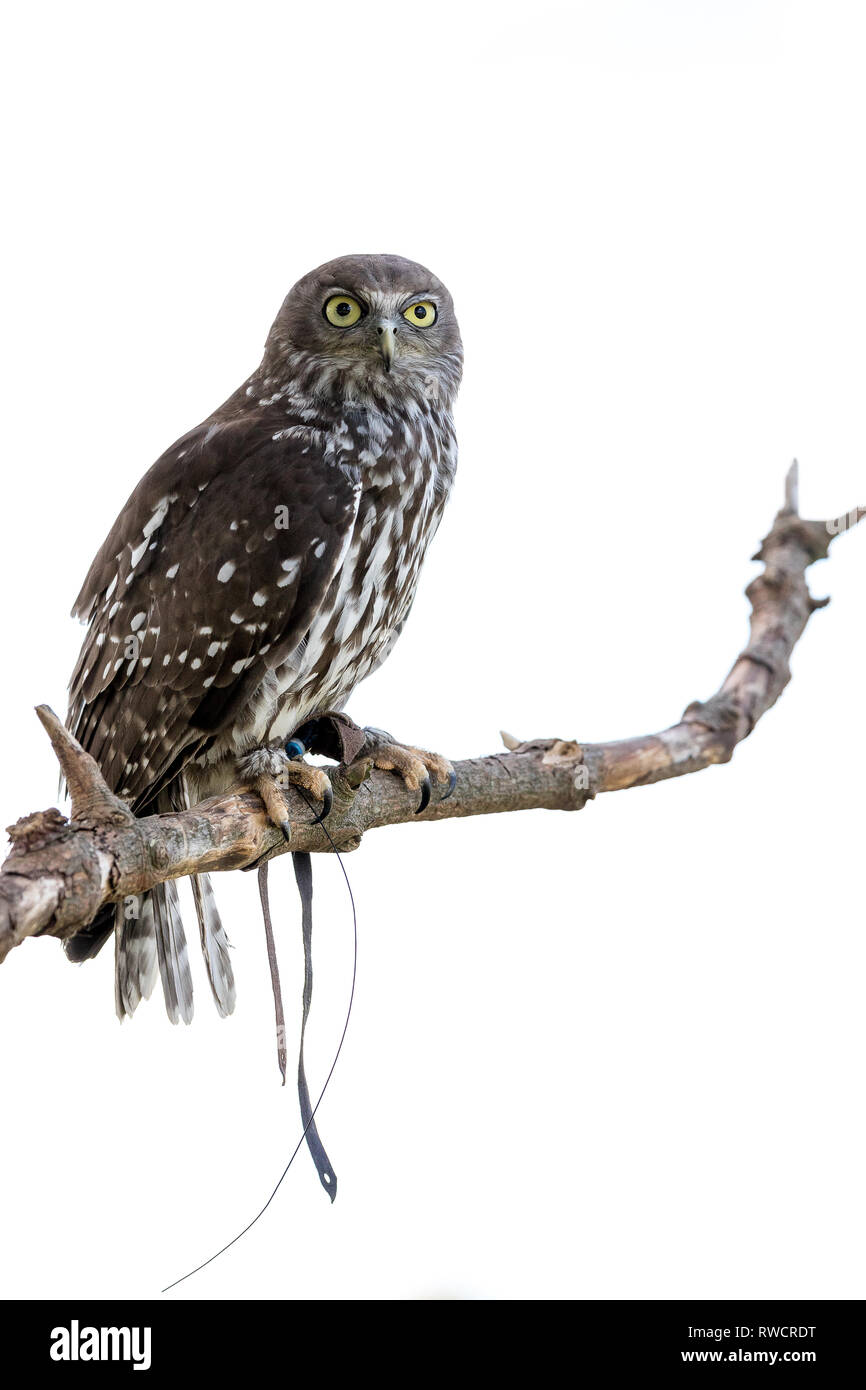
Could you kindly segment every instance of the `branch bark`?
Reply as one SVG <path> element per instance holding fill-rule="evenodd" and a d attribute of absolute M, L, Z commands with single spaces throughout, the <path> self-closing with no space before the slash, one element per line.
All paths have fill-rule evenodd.
<path fill-rule="evenodd" d="M 290 849 L 320 852 L 355 850 L 365 832 L 381 826 L 530 809 L 578 810 L 599 793 L 616 791 L 694 772 L 731 759 L 734 749 L 778 698 L 790 678 L 789 658 L 812 613 L 830 600 L 811 598 L 804 574 L 810 564 L 827 556 L 831 539 L 866 516 L 866 508 L 831 521 L 805 521 L 798 514 L 796 461 L 786 479 L 785 502 L 755 557 L 765 567 L 745 590 L 751 604 L 750 637 L 715 696 L 689 705 L 678 722 L 662 732 L 607 743 L 582 745 L 562 738 L 519 741 L 503 733 L 506 752 L 456 763 L 457 785 L 452 796 L 415 817 L 416 797 L 392 774 L 339 766 L 331 774 L 335 802 L 325 829 L 312 823 L 311 809 L 293 792 L 286 793 L 293 827 L 291 845 L 270 825 L 258 796 L 240 790 L 206 801 L 188 811 L 138 819 L 108 790 L 93 759 L 83 751 L 48 706 L 37 708 L 71 790 L 71 814 L 68 820 L 55 809 L 29 815 L 8 829 L 13 847 L 0 872 L 0 960 L 29 935 L 72 936 L 91 921 L 102 904 L 144 891 L 162 881 L 195 873 L 244 869 Z"/>

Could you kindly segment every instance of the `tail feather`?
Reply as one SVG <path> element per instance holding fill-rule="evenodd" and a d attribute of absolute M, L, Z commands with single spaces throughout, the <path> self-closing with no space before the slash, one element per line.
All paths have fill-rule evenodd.
<path fill-rule="evenodd" d="M 156 982 L 158 966 L 153 904 L 149 893 L 116 905 L 115 913 L 115 1004 L 118 1017 L 131 1016 L 143 998 L 149 998 Z"/>
<path fill-rule="evenodd" d="M 114 930 L 115 920 L 115 905 L 109 904 L 100 911 L 92 923 L 74 936 L 64 940 L 63 947 L 67 959 L 76 964 L 81 963 L 96 956 Z"/>
<path fill-rule="evenodd" d="M 90 926 L 63 943 L 68 959 L 78 962 L 94 957 L 111 934 L 115 939 L 115 1006 L 119 1018 L 132 1015 L 142 999 L 150 997 L 158 972 L 161 978 L 167 1014 L 172 1023 L 193 1021 L 193 989 L 187 943 L 180 909 L 176 882 L 169 880 L 144 894 L 103 908 Z M 237 1000 L 228 938 L 222 923 L 208 875 L 191 876 L 202 951 L 211 988 L 219 1014 L 224 1018 L 233 1012 Z M 178 777 L 156 796 L 156 811 L 165 812 L 186 809 L 189 800 L 183 777 Z"/>
<path fill-rule="evenodd" d="M 193 1020 L 193 991 L 186 937 L 180 912 L 176 884 L 172 879 L 152 889 L 150 895 L 152 902 L 158 960 L 166 1008 L 170 1021 L 175 1024 L 181 1019 L 188 1024 Z"/>
<path fill-rule="evenodd" d="M 218 1011 L 221 1017 L 226 1017 L 234 1011 L 236 998 L 235 984 L 229 950 L 230 944 L 221 920 L 209 875 L 192 875 L 191 882 L 200 935 L 201 946 L 209 980 Z"/>

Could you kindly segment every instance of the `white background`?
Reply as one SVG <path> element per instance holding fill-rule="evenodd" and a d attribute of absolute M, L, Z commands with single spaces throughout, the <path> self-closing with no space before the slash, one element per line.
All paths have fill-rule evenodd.
<path fill-rule="evenodd" d="M 466 345 L 458 482 L 401 644 L 349 706 L 355 716 L 457 758 L 496 751 L 498 731 L 599 740 L 655 730 L 716 689 L 745 639 L 750 556 L 773 519 L 790 457 L 801 458 L 803 513 L 829 517 L 866 501 L 866 201 L 863 190 L 866 34 L 860 5 L 732 0 L 593 4 L 175 4 L 22 6 L 6 24 L 2 93 L 5 142 L 2 576 L 3 823 L 56 802 L 56 765 L 31 707 L 46 700 L 60 711 L 81 632 L 66 616 L 91 558 L 134 483 L 164 447 L 218 404 L 253 367 L 286 288 L 309 268 L 342 252 L 395 251 L 431 265 L 453 291 Z M 264 1220 L 232 1251 L 169 1297 L 412 1298 L 864 1297 L 863 627 L 865 534 L 854 532 L 811 574 L 814 592 L 834 594 L 795 650 L 792 685 L 727 767 L 594 802 L 579 816 L 537 813 L 374 832 L 347 862 L 359 910 L 359 984 L 347 1044 L 319 1118 L 341 1189 L 332 1208 L 303 1152 Z M 114 1017 L 111 955 L 74 970 L 55 941 L 27 942 L 0 970 L 2 1295 L 149 1297 L 233 1236 L 266 1198 L 300 1132 L 295 1093 L 278 1087 L 266 960 L 254 876 L 231 874 L 216 883 L 234 945 L 240 1004 L 230 1022 L 216 1018 L 198 960 L 195 1026 L 170 1028 L 158 995 L 121 1029 Z M 351 968 L 351 916 L 337 863 L 318 858 L 310 1084 L 325 1075 L 343 1022 Z M 288 860 L 271 870 L 291 1029 L 299 1024 L 301 961 L 298 906 Z"/>

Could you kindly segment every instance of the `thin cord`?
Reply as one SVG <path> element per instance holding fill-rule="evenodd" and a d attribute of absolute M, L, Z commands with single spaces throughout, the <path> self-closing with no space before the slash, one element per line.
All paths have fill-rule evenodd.
<path fill-rule="evenodd" d="M 194 1275 L 218 1258 L 242 1238 L 262 1217 L 275 1197 L 304 1141 L 324 1096 L 340 1056 L 351 1016 L 357 976 L 358 936 L 356 907 L 350 883 L 340 854 L 325 824 L 321 822 L 321 827 L 337 859 L 348 890 L 353 916 L 353 966 L 350 996 L 346 1018 L 339 1043 L 331 1066 L 315 1106 L 295 1148 L 275 1187 L 260 1211 L 235 1237 L 202 1263 L 161 1290 L 167 1292 Z M 314 809 L 301 789 L 295 788 L 310 808 Z"/>

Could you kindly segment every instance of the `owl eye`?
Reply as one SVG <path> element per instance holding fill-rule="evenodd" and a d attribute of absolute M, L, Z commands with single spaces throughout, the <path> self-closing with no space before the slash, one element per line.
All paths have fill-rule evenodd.
<path fill-rule="evenodd" d="M 358 301 L 349 295 L 333 295 L 325 304 L 323 310 L 324 315 L 328 322 L 335 326 L 346 327 L 356 324 L 362 316 L 363 312 L 362 308 Z"/>
<path fill-rule="evenodd" d="M 429 301 L 420 301 L 409 306 L 403 313 L 404 318 L 413 325 L 423 328 L 428 328 L 435 322 L 437 315 L 435 305 Z"/>

